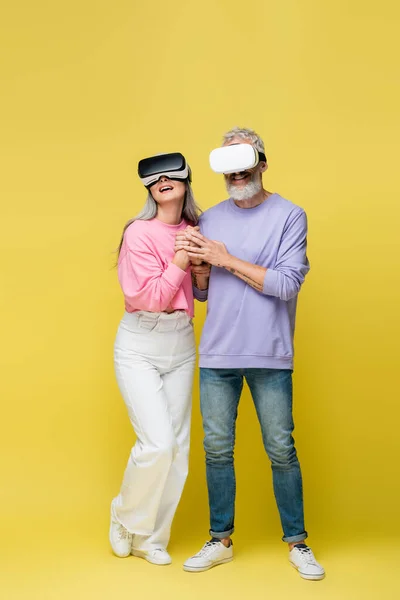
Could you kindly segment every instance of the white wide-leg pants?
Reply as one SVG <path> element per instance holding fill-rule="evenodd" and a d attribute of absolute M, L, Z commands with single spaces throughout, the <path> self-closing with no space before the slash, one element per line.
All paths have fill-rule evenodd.
<path fill-rule="evenodd" d="M 134 535 L 133 548 L 141 550 L 167 547 L 172 521 L 182 493 L 188 471 L 192 385 L 195 360 L 195 345 L 192 321 L 184 311 L 177 311 L 170 314 L 139 311 L 135 313 L 125 313 L 118 330 L 114 352 L 115 367 L 117 379 L 137 440 L 131 451 L 119 495 L 112 502 L 113 517 Z"/>

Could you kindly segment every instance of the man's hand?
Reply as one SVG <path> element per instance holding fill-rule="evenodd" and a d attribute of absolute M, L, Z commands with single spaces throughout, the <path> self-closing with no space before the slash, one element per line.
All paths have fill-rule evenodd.
<path fill-rule="evenodd" d="M 230 254 L 222 242 L 210 240 L 197 231 L 186 232 L 186 236 L 193 246 L 186 246 L 189 259 L 193 265 L 193 260 L 199 260 L 215 266 L 224 268 L 232 274 L 239 278 L 259 292 L 263 293 L 263 288 L 267 268 L 244 261 Z"/>
<path fill-rule="evenodd" d="M 193 244 L 186 248 L 189 257 L 193 265 L 193 260 L 205 262 L 218 267 L 227 267 L 231 256 L 226 249 L 225 245 L 221 242 L 210 240 L 204 236 L 199 231 L 191 231 L 186 233 L 186 237 Z"/>
<path fill-rule="evenodd" d="M 193 245 L 193 241 L 192 243 L 188 238 L 188 234 L 192 231 L 199 231 L 199 227 L 198 226 L 194 227 L 188 226 L 184 229 L 178 231 L 175 236 L 175 251 L 176 251 L 180 249 L 186 249 L 188 245 Z"/>

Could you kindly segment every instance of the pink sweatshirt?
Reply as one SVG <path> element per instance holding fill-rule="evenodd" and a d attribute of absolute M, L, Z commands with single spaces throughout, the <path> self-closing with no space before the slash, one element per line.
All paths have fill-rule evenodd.
<path fill-rule="evenodd" d="M 155 218 L 147 221 L 138 220 L 131 224 L 126 230 L 118 262 L 118 277 L 125 299 L 125 307 L 127 312 L 143 311 L 160 312 L 167 310 L 185 310 L 192 318 L 194 314 L 194 303 L 190 268 L 184 271 L 170 261 L 174 258 L 174 245 L 176 232 L 187 227 L 188 223 L 184 220 L 178 225 L 168 225 Z"/>

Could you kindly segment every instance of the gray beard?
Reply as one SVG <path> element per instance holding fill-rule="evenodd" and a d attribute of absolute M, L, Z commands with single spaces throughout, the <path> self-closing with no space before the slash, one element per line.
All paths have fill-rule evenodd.
<path fill-rule="evenodd" d="M 262 190 L 262 184 L 260 180 L 256 180 L 252 178 L 252 179 L 245 187 L 239 188 L 227 182 L 226 185 L 227 190 L 231 198 L 236 201 L 240 201 L 249 200 Z"/>

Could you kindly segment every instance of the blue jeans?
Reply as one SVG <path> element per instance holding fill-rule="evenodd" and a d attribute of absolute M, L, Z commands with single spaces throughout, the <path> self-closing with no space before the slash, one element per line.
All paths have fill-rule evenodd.
<path fill-rule="evenodd" d="M 210 535 L 221 540 L 234 532 L 234 517 L 236 485 L 233 456 L 235 439 L 235 430 L 238 407 L 245 377 L 251 392 L 261 428 L 264 446 L 272 465 L 274 491 L 284 535 L 282 539 L 286 542 L 298 542 L 308 537 L 304 525 L 303 500 L 301 471 L 295 448 L 292 434 L 294 427 L 292 412 L 292 370 L 254 368 L 234 369 L 218 369 L 200 368 L 201 409 L 205 436 L 204 445 L 206 456 L 206 469 L 210 511 Z"/>

